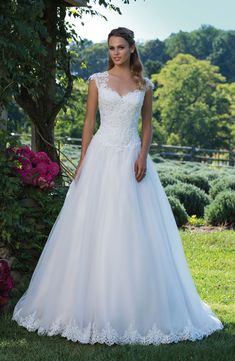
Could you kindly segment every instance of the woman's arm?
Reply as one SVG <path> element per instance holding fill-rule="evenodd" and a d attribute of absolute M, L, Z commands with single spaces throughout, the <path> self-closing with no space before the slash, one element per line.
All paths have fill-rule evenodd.
<path fill-rule="evenodd" d="M 152 102 L 153 92 L 152 88 L 149 88 L 146 92 L 141 112 L 142 118 L 142 126 L 141 145 L 141 149 L 140 156 L 144 158 L 148 158 L 147 157 L 152 140 Z"/>
<path fill-rule="evenodd" d="M 98 90 L 97 88 L 95 79 L 91 79 L 90 81 L 89 79 L 87 101 L 85 118 L 84 123 L 82 134 L 82 142 L 80 158 L 79 162 L 75 171 L 75 177 L 76 177 L 82 162 L 85 156 L 88 147 L 91 140 L 93 136 L 95 125 L 96 119 L 96 115 L 98 103 Z"/>
<path fill-rule="evenodd" d="M 141 149 L 138 158 L 135 163 L 135 172 L 136 178 L 138 182 L 142 180 L 142 179 L 145 175 L 146 169 L 147 157 L 152 140 L 152 103 L 153 91 L 151 87 L 146 91 L 143 105 L 141 110 L 142 122 L 141 147 Z"/>
<path fill-rule="evenodd" d="M 84 158 L 86 151 L 91 140 L 93 136 L 95 126 L 98 101 L 98 93 L 96 85 L 95 79 L 93 79 L 89 81 L 88 90 L 88 95 L 87 99 L 86 112 L 84 124 L 82 134 L 82 146 L 81 150 L 80 161 Z"/>

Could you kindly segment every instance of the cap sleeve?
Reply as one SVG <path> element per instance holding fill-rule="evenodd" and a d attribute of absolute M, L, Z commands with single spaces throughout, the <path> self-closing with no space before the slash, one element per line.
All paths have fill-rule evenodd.
<path fill-rule="evenodd" d="M 145 77 L 146 85 L 145 84 L 146 90 L 150 88 L 153 89 L 154 89 L 155 85 L 154 87 L 154 84 L 149 78 Z"/>
<path fill-rule="evenodd" d="M 98 88 L 98 77 L 97 73 L 94 73 L 90 75 L 88 79 L 88 84 L 90 80 L 95 80 L 97 88 Z"/>

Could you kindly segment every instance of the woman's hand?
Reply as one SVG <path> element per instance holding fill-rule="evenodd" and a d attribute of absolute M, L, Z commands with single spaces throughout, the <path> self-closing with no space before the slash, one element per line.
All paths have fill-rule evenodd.
<path fill-rule="evenodd" d="M 75 179 L 77 175 L 80 171 L 82 163 L 82 160 L 80 159 L 75 171 L 74 176 Z"/>
<path fill-rule="evenodd" d="M 147 161 L 145 157 L 143 157 L 139 156 L 135 162 L 134 169 L 135 167 L 135 176 L 137 181 L 140 182 L 144 177 L 146 173 L 147 167 L 146 169 L 146 165 Z"/>

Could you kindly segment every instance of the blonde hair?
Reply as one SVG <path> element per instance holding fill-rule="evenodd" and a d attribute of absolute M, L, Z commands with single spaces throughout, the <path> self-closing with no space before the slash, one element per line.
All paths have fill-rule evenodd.
<path fill-rule="evenodd" d="M 146 84 L 145 80 L 143 77 L 143 65 L 140 59 L 140 57 L 137 49 L 135 45 L 134 53 L 133 51 L 130 56 L 130 68 L 133 79 L 136 82 L 140 88 L 144 87 Z M 131 30 L 127 28 L 123 27 L 119 27 L 115 29 L 114 29 L 108 34 L 108 38 L 107 42 L 109 43 L 109 40 L 111 36 L 116 36 L 121 37 L 127 41 L 130 47 L 135 44 L 134 36 L 134 32 Z M 114 67 L 114 63 L 109 54 L 108 65 L 108 70 L 109 70 Z"/>

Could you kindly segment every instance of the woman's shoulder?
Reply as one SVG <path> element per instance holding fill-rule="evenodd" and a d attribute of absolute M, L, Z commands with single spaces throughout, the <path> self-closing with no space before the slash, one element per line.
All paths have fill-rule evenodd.
<path fill-rule="evenodd" d="M 154 83 L 147 77 L 144 77 L 145 82 L 145 86 L 146 90 L 150 88 L 154 89 L 155 87 Z"/>
<path fill-rule="evenodd" d="M 96 72 L 91 74 L 88 78 L 88 80 L 93 80 L 93 79 L 97 80 L 102 78 L 107 72 L 105 71 L 101 72 Z"/>

